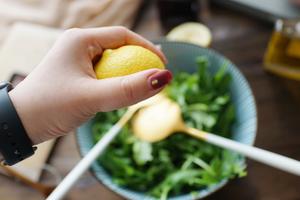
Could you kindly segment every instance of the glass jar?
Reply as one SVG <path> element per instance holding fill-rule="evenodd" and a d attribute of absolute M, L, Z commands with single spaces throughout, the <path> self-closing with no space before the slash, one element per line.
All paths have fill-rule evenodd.
<path fill-rule="evenodd" d="M 277 20 L 276 22 L 274 31 L 269 42 L 267 50 L 264 59 L 264 67 L 268 70 L 274 73 L 291 79 L 300 80 L 300 20 L 292 19 L 294 20 Z"/>

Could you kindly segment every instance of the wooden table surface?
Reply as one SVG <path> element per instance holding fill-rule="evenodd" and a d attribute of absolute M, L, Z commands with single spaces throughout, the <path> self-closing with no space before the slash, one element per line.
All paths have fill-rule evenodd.
<path fill-rule="evenodd" d="M 269 74 L 264 71 L 262 65 L 262 60 L 265 49 L 272 30 L 272 27 L 261 22 L 238 13 L 227 10 L 222 8 L 212 7 L 210 13 L 206 16 L 205 21 L 212 31 L 214 38 L 212 48 L 225 55 L 235 63 L 247 78 L 255 96 L 258 112 L 258 131 L 255 145 L 259 147 L 285 155 L 300 160 L 300 101 L 296 100 L 299 96 L 300 90 L 296 83 L 292 83 Z M 225 187 L 213 195 L 205 199 L 210 200 L 233 200 L 237 199 L 250 200 L 300 200 L 300 178 L 252 161 L 248 161 L 248 176 L 241 179 L 232 181 Z M 59 172 L 63 177 L 78 162 L 79 156 L 75 140 L 73 134 L 59 140 L 51 158 L 50 162 Z M 76 200 L 83 199 L 94 199 L 118 200 L 123 199 L 116 195 L 97 182 L 89 173 L 86 173 L 74 187 L 70 192 L 66 199 Z M 32 200 L 44 199 L 41 195 L 21 183 L 12 180 L 0 175 L 0 199 L 19 200 L 23 199 Z M 149 39 L 156 39 L 162 36 L 163 32 L 159 23 L 156 11 L 152 6 L 143 14 L 141 20 L 134 30 Z"/>

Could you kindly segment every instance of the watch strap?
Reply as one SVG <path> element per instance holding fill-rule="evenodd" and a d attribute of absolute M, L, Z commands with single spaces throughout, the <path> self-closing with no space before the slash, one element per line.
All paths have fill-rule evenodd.
<path fill-rule="evenodd" d="M 13 87 L 9 84 L 5 85 L 7 86 L 0 85 L 0 150 L 4 158 L 4 163 L 8 165 L 13 165 L 34 154 L 35 149 L 32 144 L 24 128 L 20 119 L 10 98 L 8 93 Z"/>
<path fill-rule="evenodd" d="M 4 158 L 1 152 L 0 153 L 0 162 L 3 162 L 4 160 Z"/>

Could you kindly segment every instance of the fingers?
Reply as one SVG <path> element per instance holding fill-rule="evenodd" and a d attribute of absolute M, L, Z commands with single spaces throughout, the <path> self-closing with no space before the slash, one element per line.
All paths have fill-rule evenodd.
<path fill-rule="evenodd" d="M 87 43 L 92 44 L 96 43 L 98 45 L 93 45 L 93 53 L 95 57 L 97 54 L 101 54 L 104 49 L 112 49 L 120 47 L 126 45 L 136 45 L 141 46 L 150 50 L 155 53 L 161 58 L 164 63 L 168 62 L 162 51 L 149 41 L 137 34 L 131 31 L 124 27 L 120 26 L 115 26 L 111 27 L 94 28 L 80 29 L 73 29 L 68 31 L 70 35 L 76 35 L 80 38 Z"/>
<path fill-rule="evenodd" d="M 94 88 L 93 95 L 91 103 L 95 112 L 108 111 L 131 105 L 150 97 L 156 94 L 160 91 L 170 82 L 172 78 L 172 74 L 167 70 L 152 69 L 140 72 L 131 75 L 95 81 L 93 82 Z"/>

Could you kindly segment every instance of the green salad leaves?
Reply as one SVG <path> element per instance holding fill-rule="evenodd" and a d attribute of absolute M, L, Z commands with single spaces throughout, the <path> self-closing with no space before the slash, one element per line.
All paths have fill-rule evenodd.
<path fill-rule="evenodd" d="M 228 179 L 245 176 L 245 166 L 243 163 L 243 158 L 233 152 L 227 151 L 181 133 L 177 133 L 162 141 L 154 143 L 150 143 L 140 140 L 134 136 L 128 123 L 117 137 L 107 149 L 105 153 L 99 158 L 99 162 L 112 177 L 113 181 L 123 187 L 146 193 L 160 199 L 167 199 L 168 196 L 173 196 L 188 193 L 194 193 L 202 189 L 213 185 Z M 191 74 L 183 72 L 176 74 L 170 86 L 166 90 L 167 94 L 181 106 L 185 123 L 189 126 L 215 133 L 225 137 L 230 137 L 230 131 L 235 119 L 235 110 L 230 98 L 229 86 L 231 79 L 230 75 L 226 71 L 226 65 L 222 66 L 218 72 L 211 74 L 208 70 L 208 60 L 204 57 L 198 57 L 196 61 L 198 66 L 198 72 Z M 95 142 L 101 138 L 126 111 L 122 109 L 112 112 L 97 114 L 92 128 Z"/>

